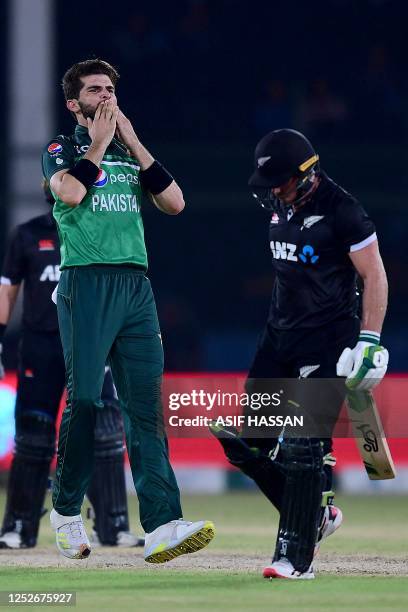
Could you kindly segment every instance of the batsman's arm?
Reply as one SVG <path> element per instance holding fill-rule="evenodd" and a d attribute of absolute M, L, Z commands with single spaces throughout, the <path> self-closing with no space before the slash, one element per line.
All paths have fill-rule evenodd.
<path fill-rule="evenodd" d="M 9 236 L 1 271 L 0 282 L 0 325 L 6 326 L 11 316 L 21 284 L 25 279 L 27 268 L 27 261 L 26 252 L 27 254 L 26 242 L 21 226 L 16 226 Z"/>
<path fill-rule="evenodd" d="M 0 325 L 7 325 L 10 319 L 17 297 L 20 288 L 20 284 L 15 285 L 9 284 L 0 284 Z"/>
<path fill-rule="evenodd" d="M 387 307 L 388 289 L 387 278 L 378 245 L 378 241 L 374 241 L 363 249 L 349 253 L 350 258 L 357 272 L 363 280 L 364 287 L 362 315 L 362 323 L 361 328 L 364 330 L 370 330 L 379 333 L 380 335 Z"/>
<path fill-rule="evenodd" d="M 362 325 L 358 341 L 354 348 L 346 347 L 341 354 L 337 363 L 337 376 L 346 376 L 346 386 L 352 390 L 369 390 L 377 386 L 386 373 L 389 357 L 388 352 L 380 343 L 380 336 L 387 305 L 388 288 L 386 275 L 378 247 L 378 243 L 376 239 L 364 248 L 350 252 L 350 258 L 356 270 L 363 280 L 364 286 L 363 302 Z"/>
<path fill-rule="evenodd" d="M 20 286 L 21 285 L 0 284 L 0 381 L 4 376 L 4 368 L 2 362 L 3 336 L 15 305 L 16 300 Z"/>

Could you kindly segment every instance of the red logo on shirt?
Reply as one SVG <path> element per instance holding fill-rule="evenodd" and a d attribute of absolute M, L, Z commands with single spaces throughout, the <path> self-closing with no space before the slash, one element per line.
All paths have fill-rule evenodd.
<path fill-rule="evenodd" d="M 61 152 L 63 148 L 61 144 L 59 143 L 53 143 L 48 146 L 48 153 L 52 156 L 57 154 Z"/>
<path fill-rule="evenodd" d="M 39 251 L 51 251 L 55 250 L 55 245 L 53 240 L 51 239 L 44 239 L 39 241 Z"/>

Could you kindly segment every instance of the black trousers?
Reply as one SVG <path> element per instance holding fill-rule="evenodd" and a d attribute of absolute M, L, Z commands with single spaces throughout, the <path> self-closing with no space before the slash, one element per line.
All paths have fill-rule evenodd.
<path fill-rule="evenodd" d="M 32 547 L 36 545 L 40 519 L 42 514 L 50 464 L 55 452 L 55 428 L 59 407 L 65 384 L 65 366 L 59 333 L 38 333 L 25 330 L 19 346 L 18 380 L 15 413 L 16 428 L 15 443 L 15 450 L 9 475 L 6 506 L 2 529 L 2 533 L 18 530 L 21 535 L 22 546 Z M 102 497 L 100 483 L 94 473 L 93 504 L 99 524 L 111 526 L 110 518 L 113 511 L 120 516 L 121 522 L 113 526 L 113 544 L 118 530 L 128 530 L 128 525 L 125 484 L 123 470 L 123 429 L 121 421 L 113 418 L 112 412 L 116 407 L 115 394 L 111 374 L 106 372 L 103 393 L 104 406 L 109 407 L 107 420 L 108 438 L 114 448 L 108 450 L 116 455 L 108 465 L 104 463 L 105 477 L 115 478 L 116 488 L 107 500 Z M 106 536 L 106 530 L 100 534 L 101 542 L 108 543 L 101 539 Z M 96 423 L 95 432 L 100 431 L 101 423 Z M 106 431 L 102 430 L 102 435 L 106 443 Z M 99 501 L 99 507 L 95 507 L 95 500 Z"/>
<path fill-rule="evenodd" d="M 316 365 L 320 366 L 309 376 L 325 378 L 336 378 L 336 365 L 342 351 L 347 346 L 353 347 L 357 342 L 360 329 L 360 320 L 354 317 L 336 321 L 322 327 L 308 329 L 280 330 L 276 329 L 268 322 L 260 337 L 254 359 L 248 374 L 248 378 L 298 378 L 302 374 L 301 369 L 307 366 Z"/>
<path fill-rule="evenodd" d="M 32 413 L 37 412 L 55 422 L 57 417 L 59 407 L 66 382 L 65 365 L 59 331 L 55 332 L 36 332 L 24 330 L 19 347 L 19 356 L 17 378 L 17 391 L 15 411 L 17 420 L 26 410 Z M 111 373 L 106 373 L 101 400 L 114 400 L 115 394 Z"/>
<path fill-rule="evenodd" d="M 277 330 L 268 322 L 260 337 L 255 356 L 248 374 L 247 388 L 248 392 L 274 392 L 283 391 L 281 404 L 273 409 L 263 409 L 257 413 L 291 415 L 296 414 L 304 416 L 305 426 L 297 435 L 324 439 L 325 452 L 331 452 L 331 435 L 344 399 L 344 380 L 337 378 L 336 365 L 344 347 L 352 347 L 357 343 L 360 327 L 360 320 L 354 317 L 333 322 L 319 328 L 309 329 Z M 268 450 L 276 443 L 277 430 L 272 433 L 271 429 L 253 428 L 246 427 L 242 433 L 247 438 L 257 437 L 256 446 Z"/>

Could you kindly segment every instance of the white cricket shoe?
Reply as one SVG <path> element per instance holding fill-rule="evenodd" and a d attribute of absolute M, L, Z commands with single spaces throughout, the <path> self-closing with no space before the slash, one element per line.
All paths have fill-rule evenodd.
<path fill-rule="evenodd" d="M 307 571 L 302 573 L 295 570 L 292 564 L 286 559 L 282 559 L 274 562 L 263 570 L 263 576 L 266 578 L 313 579 L 315 578 L 312 564 Z M 326 507 L 320 527 L 319 527 L 317 540 L 314 552 L 314 557 L 318 553 L 322 541 L 331 535 L 341 526 L 343 518 L 341 509 L 331 505 Z"/>
<path fill-rule="evenodd" d="M 342 512 L 338 507 L 331 505 L 326 506 L 321 525 L 320 526 L 318 532 L 317 543 L 316 541 L 314 556 L 318 553 L 322 541 L 334 533 L 341 525 L 343 520 L 343 516 Z"/>
<path fill-rule="evenodd" d="M 119 531 L 117 534 L 117 540 L 114 546 L 123 547 L 141 547 L 145 545 L 145 540 L 143 537 L 139 537 L 133 533 L 129 531 Z M 100 541 L 99 537 L 96 531 L 92 530 L 90 537 L 90 542 L 92 545 L 92 547 L 99 547 L 104 545 Z"/>
<path fill-rule="evenodd" d="M 153 563 L 163 563 L 171 560 L 183 554 L 192 553 L 197 551 L 208 545 L 215 535 L 215 529 L 214 524 L 210 521 L 202 521 L 192 522 L 181 520 L 174 520 L 155 529 L 153 532 L 145 534 L 145 544 L 144 557 L 146 562 Z"/>
<path fill-rule="evenodd" d="M 20 549 L 22 546 L 21 534 L 16 531 L 11 531 L 3 533 L 0 537 L 0 548 L 15 549 Z"/>
<path fill-rule="evenodd" d="M 60 514 L 53 509 L 50 514 L 50 518 L 51 524 L 56 533 L 56 541 L 57 547 L 62 554 L 67 557 L 73 559 L 83 559 L 89 557 L 91 550 L 90 543 L 85 530 L 81 515 L 69 516 L 64 516 Z"/>
<path fill-rule="evenodd" d="M 293 565 L 287 559 L 283 558 L 278 561 L 273 562 L 270 566 L 264 568 L 263 573 L 263 577 L 269 579 L 279 578 L 290 579 L 315 579 L 312 564 L 307 571 L 302 573 L 294 569 Z"/>

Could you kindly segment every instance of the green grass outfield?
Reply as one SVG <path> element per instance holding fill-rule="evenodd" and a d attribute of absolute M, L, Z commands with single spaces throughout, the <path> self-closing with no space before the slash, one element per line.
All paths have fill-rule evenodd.
<path fill-rule="evenodd" d="M 188 611 L 205 610 L 218 611 L 287 610 L 404 610 L 408 609 L 408 497 L 337 497 L 336 502 L 344 511 L 345 521 L 339 532 L 325 543 L 321 554 L 320 573 L 315 581 L 265 581 L 259 572 L 270 559 L 277 527 L 277 516 L 261 495 L 254 493 L 232 493 L 227 495 L 184 497 L 185 517 L 192 520 L 202 517 L 214 520 L 217 530 L 217 537 L 203 552 L 181 558 L 183 562 L 173 568 L 171 563 L 161 566 L 145 566 L 140 562 L 141 550 L 128 551 L 138 557 L 137 567 L 108 567 L 115 554 L 115 549 L 106 549 L 107 566 L 95 569 L 86 566 L 86 562 L 73 562 L 64 567 L 30 567 L 29 555 L 35 555 L 45 548 L 52 550 L 53 538 L 47 519 L 43 519 L 38 550 L 26 551 L 21 566 L 6 566 L 10 556 L 21 552 L 0 551 L 0 590 L 31 591 L 74 590 L 77 594 L 77 609 L 83 610 Z M 131 497 L 132 528 L 138 530 L 136 501 Z M 0 498 L 0 509 L 4 507 L 4 493 Z M 36 609 L 57 609 L 53 607 L 35 606 Z M 333 571 L 324 569 L 326 559 Z M 200 555 L 205 555 L 206 563 L 200 562 Z M 246 564 L 240 566 L 239 559 L 246 559 Z M 257 559 L 252 569 L 251 558 Z M 343 575 L 342 559 L 346 568 Z"/>

